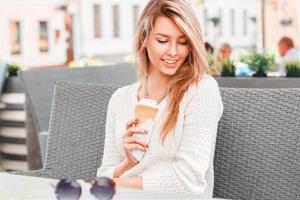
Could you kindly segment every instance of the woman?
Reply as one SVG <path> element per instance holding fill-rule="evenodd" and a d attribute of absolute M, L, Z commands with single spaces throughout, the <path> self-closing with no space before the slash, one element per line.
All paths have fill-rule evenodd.
<path fill-rule="evenodd" d="M 113 178 L 117 186 L 164 192 L 201 194 L 206 197 L 212 197 L 213 187 L 213 159 L 218 121 L 222 115 L 223 107 L 217 83 L 212 77 L 208 75 L 209 72 L 201 30 L 195 14 L 189 4 L 183 0 L 150 0 L 143 12 L 139 21 L 135 43 L 139 81 L 134 84 L 118 89 L 113 95 L 109 103 L 106 128 L 106 137 L 102 165 L 97 171 L 97 176 L 107 176 Z M 140 121 L 135 118 L 134 109 L 139 100 L 146 97 L 156 101 L 159 109 L 156 117 L 149 144 L 135 136 L 147 134 L 146 129 L 136 126 Z M 139 161 L 131 153 L 136 150 L 145 151 L 143 159 Z"/>
<path fill-rule="evenodd" d="M 220 48 L 218 52 L 217 56 L 214 63 L 213 64 L 210 70 L 211 70 L 211 74 L 215 76 L 220 76 L 222 72 L 222 62 L 226 61 L 230 61 L 231 59 L 232 48 L 229 44 L 225 43 L 223 43 Z"/>

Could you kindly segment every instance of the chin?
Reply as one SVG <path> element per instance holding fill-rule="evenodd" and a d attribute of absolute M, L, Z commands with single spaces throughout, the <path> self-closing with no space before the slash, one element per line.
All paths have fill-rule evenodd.
<path fill-rule="evenodd" d="M 170 76 L 174 75 L 177 71 L 177 69 L 166 69 L 162 71 L 163 74 L 169 76 Z"/>

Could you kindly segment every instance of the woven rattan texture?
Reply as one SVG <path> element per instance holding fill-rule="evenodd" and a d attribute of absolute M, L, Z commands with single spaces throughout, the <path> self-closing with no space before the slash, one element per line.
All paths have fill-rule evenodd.
<path fill-rule="evenodd" d="M 300 199 L 300 146 L 299 142 L 300 130 L 300 89 L 252 89 L 230 88 L 221 88 L 221 93 L 224 106 L 224 112 L 219 124 L 214 163 L 215 171 L 215 181 L 214 196 L 223 198 L 242 199 Z"/>
<path fill-rule="evenodd" d="M 299 143 L 300 129 L 300 89 L 262 89 L 220 88 L 224 108 L 224 112 L 219 124 L 214 163 L 215 171 L 215 181 L 214 196 L 219 198 L 238 199 L 300 199 L 300 147 Z M 96 175 L 96 171 L 101 162 L 104 140 L 105 121 L 108 102 L 112 93 L 116 90 L 116 86 L 108 86 L 60 82 L 56 85 L 50 125 L 50 132 L 45 169 L 32 172 L 21 173 L 24 174 L 52 178 L 61 178 L 70 176 L 89 180 Z"/>
<path fill-rule="evenodd" d="M 95 176 L 96 176 L 96 169 L 101 165 L 105 136 L 105 124 L 108 102 L 112 94 L 117 88 L 116 86 L 106 86 L 86 84 L 81 84 L 66 82 L 58 82 L 55 87 L 54 96 L 54 100 L 52 108 L 49 129 L 48 149 L 47 150 L 45 165 L 45 170 L 53 171 L 54 178 L 71 177 L 88 180 Z"/>

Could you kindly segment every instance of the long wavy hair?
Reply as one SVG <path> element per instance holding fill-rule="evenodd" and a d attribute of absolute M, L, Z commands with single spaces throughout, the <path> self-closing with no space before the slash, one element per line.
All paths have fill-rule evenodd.
<path fill-rule="evenodd" d="M 163 16 L 170 18 L 181 30 L 187 38 L 189 47 L 189 53 L 185 61 L 175 74 L 171 76 L 168 89 L 169 100 L 168 103 L 168 112 L 162 125 L 160 138 L 162 143 L 164 143 L 166 136 L 172 132 L 176 124 L 178 116 L 180 103 L 185 93 L 191 85 L 196 83 L 206 74 L 210 73 L 201 29 L 199 22 L 194 11 L 186 0 L 150 0 L 143 11 L 139 20 L 134 44 L 136 57 L 136 65 L 138 73 L 138 76 L 142 85 L 145 85 L 147 74 L 149 69 L 150 61 L 148 55 L 146 46 L 149 33 L 153 30 L 155 21 L 158 17 Z"/>

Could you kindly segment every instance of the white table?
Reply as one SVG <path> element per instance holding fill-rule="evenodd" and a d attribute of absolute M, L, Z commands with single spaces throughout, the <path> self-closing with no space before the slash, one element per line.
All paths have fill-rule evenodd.
<path fill-rule="evenodd" d="M 33 177 L 17 175 L 14 175 L 6 173 L 0 173 L 0 199 L 28 199 L 32 200 L 37 199 L 56 199 L 54 191 L 54 187 L 58 181 L 57 179 L 52 179 Z M 132 199 L 130 200 L 139 199 L 175 199 L 200 199 L 196 196 L 182 196 L 175 194 L 162 194 L 124 188 L 117 188 L 117 190 L 113 200 L 124 199 Z M 79 180 L 79 182 L 82 188 L 82 194 L 79 200 L 88 199 L 95 199 L 95 197 L 90 194 L 90 184 Z"/>

